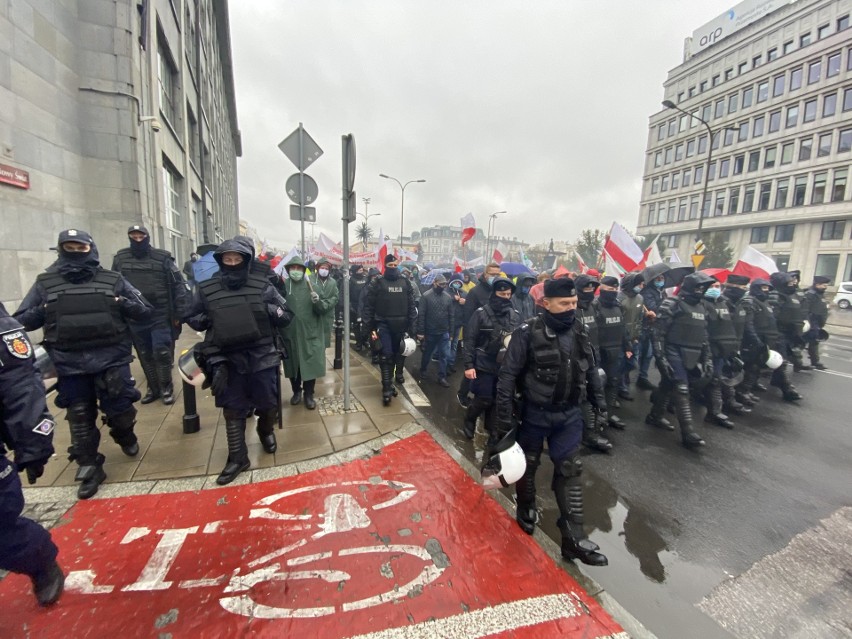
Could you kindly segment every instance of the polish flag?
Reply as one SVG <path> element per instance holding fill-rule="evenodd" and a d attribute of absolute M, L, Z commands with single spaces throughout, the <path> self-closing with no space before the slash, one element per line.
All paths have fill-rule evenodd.
<path fill-rule="evenodd" d="M 461 219 L 462 234 L 461 239 L 461 244 L 463 245 L 473 238 L 476 232 L 474 216 L 470 212 Z"/>
<path fill-rule="evenodd" d="M 774 260 L 749 245 L 744 251 L 739 260 L 735 265 L 731 272 L 740 275 L 744 275 L 752 279 L 758 278 L 769 279 L 769 276 L 779 270 Z"/>
<path fill-rule="evenodd" d="M 392 244 L 390 240 L 386 240 L 382 229 L 380 229 L 379 236 L 379 244 L 376 251 L 377 255 L 378 265 L 379 270 L 384 274 L 385 267 L 384 260 L 387 255 L 392 252 Z"/>
<path fill-rule="evenodd" d="M 616 277 L 620 279 L 626 272 L 623 268 L 612 259 L 608 252 L 604 251 L 604 273 L 608 276 Z"/>
<path fill-rule="evenodd" d="M 588 268 L 586 264 L 582 258 L 579 254 L 576 255 L 579 273 L 584 274 L 588 272 Z"/>
<path fill-rule="evenodd" d="M 639 267 L 644 268 L 664 261 L 659 251 L 658 242 L 660 235 L 658 235 L 652 242 L 648 248 L 645 251 L 643 255 L 643 260 Z"/>
<path fill-rule="evenodd" d="M 505 261 L 505 256 L 507 252 L 505 247 L 502 242 L 498 242 L 497 246 L 494 249 L 492 259 L 495 262 L 499 264 Z"/>
<path fill-rule="evenodd" d="M 623 227 L 617 223 L 613 223 L 612 227 L 605 243 L 604 249 L 611 259 L 626 271 L 633 271 L 638 269 L 644 258 L 644 254 L 641 249 Z"/>

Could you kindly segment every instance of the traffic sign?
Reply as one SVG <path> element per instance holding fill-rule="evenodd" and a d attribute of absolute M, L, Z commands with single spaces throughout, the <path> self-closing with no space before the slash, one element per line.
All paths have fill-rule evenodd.
<path fill-rule="evenodd" d="M 300 215 L 300 205 L 290 205 L 290 220 L 301 221 L 312 223 L 316 223 L 316 207 L 301 207 L 304 212 L 304 220 Z"/>
<path fill-rule="evenodd" d="M 697 254 L 693 254 L 691 257 L 692 262 L 695 269 L 698 269 L 700 265 L 706 256 L 705 255 Z"/>
<path fill-rule="evenodd" d="M 701 241 L 700 239 L 695 242 L 694 249 L 695 254 L 699 254 L 699 255 L 703 253 L 705 249 L 705 245 L 702 240 Z"/>
<path fill-rule="evenodd" d="M 316 199 L 318 195 L 318 186 L 315 180 L 307 174 L 296 173 L 290 176 L 287 180 L 285 187 L 287 194 L 291 201 L 297 204 L 308 205 L 313 203 Z M 302 184 L 304 188 L 304 192 L 302 192 Z M 303 176 L 301 180 L 299 176 Z"/>
<path fill-rule="evenodd" d="M 298 128 L 285 138 L 278 146 L 278 147 L 285 155 L 300 171 L 304 171 L 307 166 L 320 157 L 324 152 L 304 129 L 300 123 Z"/>

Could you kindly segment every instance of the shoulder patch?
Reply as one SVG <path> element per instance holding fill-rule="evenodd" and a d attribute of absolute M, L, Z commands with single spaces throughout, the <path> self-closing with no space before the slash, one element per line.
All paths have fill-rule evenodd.
<path fill-rule="evenodd" d="M 53 421 L 46 419 L 44 419 L 37 425 L 31 430 L 36 433 L 44 436 L 48 436 L 54 431 L 55 425 Z"/>
<path fill-rule="evenodd" d="M 2 335 L 3 344 L 11 355 L 19 359 L 29 359 L 33 354 L 33 348 L 25 331 L 21 330 L 16 330 Z"/>

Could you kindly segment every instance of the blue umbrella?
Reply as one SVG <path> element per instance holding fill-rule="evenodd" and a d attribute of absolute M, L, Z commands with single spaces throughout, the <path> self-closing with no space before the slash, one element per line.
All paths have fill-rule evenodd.
<path fill-rule="evenodd" d="M 202 282 L 211 278 L 219 269 L 219 264 L 215 261 L 213 251 L 210 251 L 201 257 L 195 262 L 192 265 L 194 280 L 197 282 Z"/>
<path fill-rule="evenodd" d="M 428 286 L 432 286 L 436 277 L 439 273 L 438 269 L 433 269 L 421 277 L 421 284 Z"/>
<path fill-rule="evenodd" d="M 532 271 L 524 264 L 512 262 L 503 262 L 501 265 L 501 269 L 508 277 L 514 277 L 523 274 L 533 275 Z"/>

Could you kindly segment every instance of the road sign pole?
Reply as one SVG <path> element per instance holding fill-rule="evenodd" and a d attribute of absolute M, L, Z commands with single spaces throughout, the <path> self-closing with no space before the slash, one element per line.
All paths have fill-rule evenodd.
<path fill-rule="evenodd" d="M 348 213 L 349 192 L 347 187 L 349 182 L 348 171 L 348 143 L 347 136 L 342 136 L 342 224 L 343 262 L 342 266 L 344 282 L 343 293 L 343 329 L 344 333 L 343 366 L 343 382 L 344 410 L 348 411 L 350 407 L 350 334 L 351 315 L 350 308 L 350 296 L 349 241 L 348 230 L 349 226 Z"/>
<path fill-rule="evenodd" d="M 304 261 L 307 262 L 308 258 L 306 253 L 305 238 L 304 207 L 304 197 L 302 195 L 299 202 L 301 235 L 301 242 L 302 256 Z M 302 122 L 299 122 L 299 129 L 298 143 L 299 151 L 299 157 L 302 158 L 304 151 L 304 141 L 303 137 L 304 131 Z M 298 166 L 299 172 L 300 193 L 304 194 L 304 173 L 302 168 Z"/>

